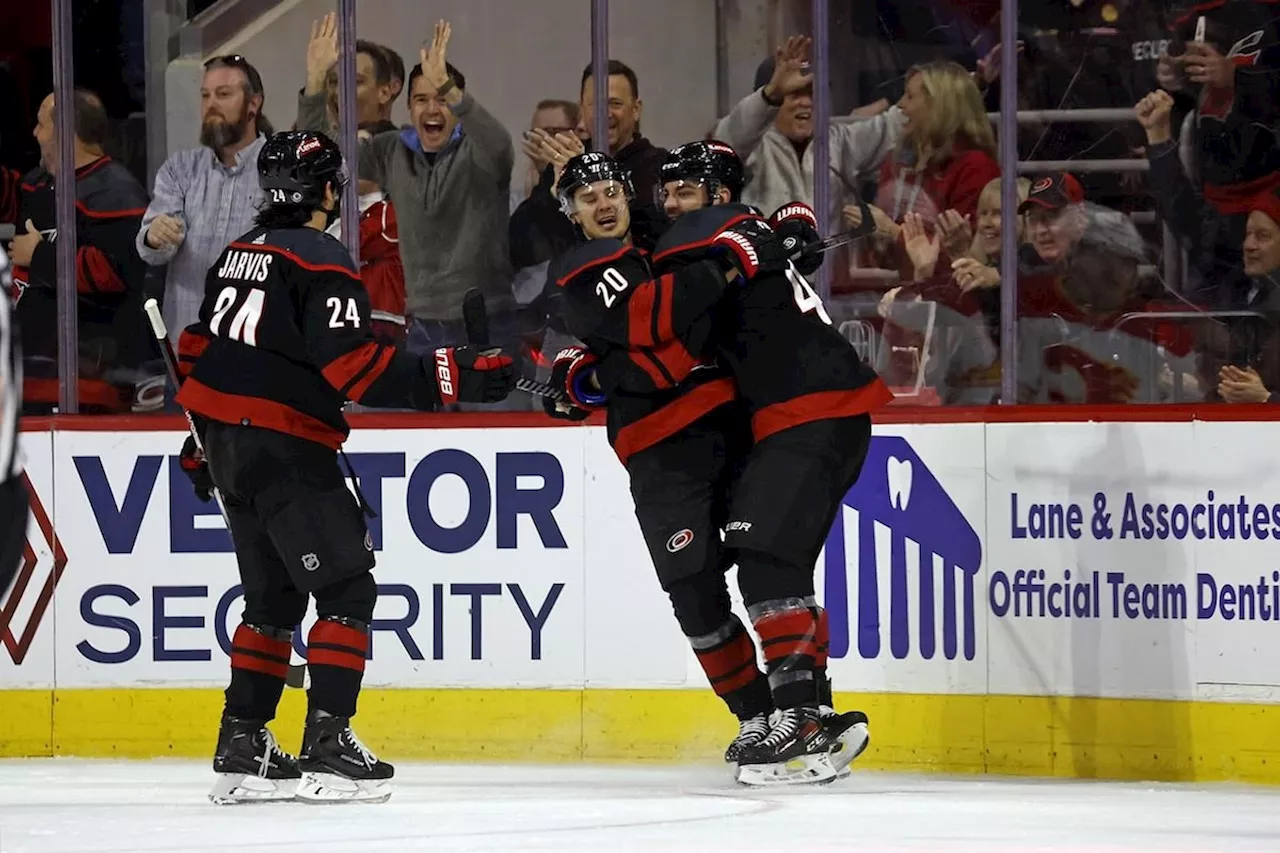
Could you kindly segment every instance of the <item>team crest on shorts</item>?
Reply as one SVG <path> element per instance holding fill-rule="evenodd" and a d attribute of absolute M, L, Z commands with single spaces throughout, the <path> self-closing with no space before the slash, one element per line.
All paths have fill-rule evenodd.
<path fill-rule="evenodd" d="M 666 547 L 669 552 L 675 553 L 687 547 L 694 540 L 694 533 L 688 528 L 680 530 L 669 539 Z"/>
<path fill-rule="evenodd" d="M 318 557 L 315 553 L 308 553 L 302 556 L 302 564 L 305 570 L 309 572 L 315 572 L 320 567 L 320 561 Z"/>
<path fill-rule="evenodd" d="M 364 546 L 367 550 L 372 552 L 374 549 L 373 543 L 370 531 L 366 530 L 366 533 L 364 539 Z"/>

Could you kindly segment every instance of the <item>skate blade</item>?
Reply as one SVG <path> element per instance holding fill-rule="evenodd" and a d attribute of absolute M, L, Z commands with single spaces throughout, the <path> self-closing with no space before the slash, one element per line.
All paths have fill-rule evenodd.
<path fill-rule="evenodd" d="M 739 784 L 751 787 L 774 787 L 825 784 L 837 779 L 837 772 L 828 754 L 804 756 L 787 761 L 771 764 L 738 765 L 736 779 Z"/>
<path fill-rule="evenodd" d="M 392 793 L 391 780 L 354 780 L 335 774 L 311 772 L 303 775 L 295 796 L 298 801 L 310 804 L 333 804 L 346 802 L 381 803 L 389 799 Z"/>
<path fill-rule="evenodd" d="M 276 780 L 245 774 L 219 773 L 209 796 L 210 801 L 218 805 L 232 805 L 254 803 L 289 801 L 294 800 L 298 779 L 282 779 Z"/>
<path fill-rule="evenodd" d="M 851 774 L 850 766 L 869 746 L 870 738 L 866 724 L 859 723 L 852 726 L 839 736 L 837 740 L 837 746 L 830 754 L 831 762 L 841 779 Z"/>

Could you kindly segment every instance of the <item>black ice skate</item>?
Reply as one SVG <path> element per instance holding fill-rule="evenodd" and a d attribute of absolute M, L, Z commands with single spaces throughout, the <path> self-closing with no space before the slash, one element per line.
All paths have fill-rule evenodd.
<path fill-rule="evenodd" d="M 753 786 L 772 786 L 822 783 L 833 781 L 838 776 L 830 756 L 837 742 L 828 732 L 816 707 L 802 707 L 777 711 L 771 731 L 759 744 L 743 750 L 739 758 L 737 780 L 741 784 Z"/>
<path fill-rule="evenodd" d="M 249 720 L 223 716 L 212 767 L 218 776 L 209 798 L 215 804 L 235 804 L 251 802 L 267 802 L 293 799 L 301 775 L 297 759 L 282 750 L 262 720 Z"/>
<path fill-rule="evenodd" d="M 314 711 L 308 716 L 299 763 L 303 777 L 297 788 L 297 800 L 313 803 L 360 802 L 384 802 L 392 793 L 390 781 L 394 775 L 394 766 L 380 760 L 362 744 L 350 727 L 349 718 L 328 715 L 321 711 Z"/>
<path fill-rule="evenodd" d="M 819 706 L 819 715 L 828 735 L 835 741 L 831 754 L 831 762 L 841 779 L 850 773 L 849 765 L 864 752 L 869 744 L 868 719 L 866 714 L 860 711 L 853 711 L 838 713 L 828 706 Z"/>
<path fill-rule="evenodd" d="M 737 763 L 743 750 L 759 743 L 766 737 L 770 730 L 768 715 L 764 713 L 739 721 L 739 729 L 737 735 L 727 748 L 724 756 L 727 763 L 733 764 Z"/>

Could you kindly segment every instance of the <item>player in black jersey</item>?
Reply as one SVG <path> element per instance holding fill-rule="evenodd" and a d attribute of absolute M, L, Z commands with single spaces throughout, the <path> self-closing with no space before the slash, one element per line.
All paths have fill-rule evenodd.
<path fill-rule="evenodd" d="M 515 386 L 512 358 L 463 348 L 441 348 L 425 360 L 374 340 L 368 297 L 344 245 L 323 231 L 334 218 L 346 178 L 338 146 L 321 133 L 290 132 L 274 135 L 261 150 L 257 167 L 266 199 L 254 229 L 229 245 L 209 271 L 199 321 L 183 333 L 179 349 L 185 379 L 177 399 L 198 420 L 208 461 L 199 458 L 191 438 L 183 449 L 183 464 L 206 501 L 215 484 L 225 504 L 244 588 L 245 612 L 232 640 L 231 674 L 214 762 L 218 779 L 210 798 L 219 803 L 294 798 L 312 801 L 385 800 L 394 769 L 363 746 L 351 729 L 369 646 L 369 627 L 377 597 L 372 540 L 363 518 L 369 507 L 347 489 L 336 459 L 349 430 L 341 411 L 344 403 L 429 410 L 447 402 L 498 402 Z M 288 670 L 293 629 L 304 616 L 309 595 L 315 598 L 318 617 L 307 638 L 310 684 L 305 734 L 298 759 L 281 750 L 265 724 L 274 717 Z"/>
<path fill-rule="evenodd" d="M 743 274 L 734 254 L 728 253 L 685 266 L 672 275 L 652 276 L 646 255 L 630 244 L 628 203 L 631 193 L 628 175 L 604 154 L 592 153 L 573 159 L 564 171 L 558 187 L 566 215 L 579 226 L 587 240 L 553 262 L 547 288 L 569 331 L 585 345 L 566 349 L 556 358 L 552 381 L 568 391 L 569 404 L 546 404 L 549 415 L 573 419 L 586 418 L 589 408 L 606 408 L 609 440 L 629 473 L 636 513 L 662 588 L 712 687 L 742 722 L 766 718 L 772 706 L 767 680 L 757 666 L 754 646 L 743 624 L 731 612 L 720 533 L 726 520 L 732 476 L 752 441 L 729 378 L 709 357 L 714 343 L 711 309 Z M 725 754 L 733 762 L 741 745 L 736 737 Z M 763 244 L 751 250 L 767 256 L 773 247 Z"/>
<path fill-rule="evenodd" d="M 763 650 L 777 716 L 769 733 L 744 749 L 739 761 L 739 780 L 751 784 L 825 781 L 844 771 L 867 744 L 866 717 L 861 712 L 833 713 L 830 680 L 826 677 L 827 620 L 814 595 L 814 566 L 841 501 L 856 480 L 871 437 L 870 412 L 892 399 L 889 391 L 833 326 L 820 299 L 789 259 L 781 264 L 761 263 L 749 286 L 729 291 L 718 309 L 715 351 L 729 370 L 746 411 L 755 443 L 734 488 L 724 544 L 728 558 L 738 564 L 740 589 Z M 817 239 L 816 220 L 806 204 L 786 204 L 766 222 L 754 208 L 737 203 L 744 182 L 741 161 L 730 146 L 710 140 L 673 149 L 662 169 L 663 208 L 675 221 L 655 247 L 652 262 L 656 271 L 669 274 L 726 248 L 718 236 L 730 228 L 757 243 L 772 235 L 792 251 Z"/>

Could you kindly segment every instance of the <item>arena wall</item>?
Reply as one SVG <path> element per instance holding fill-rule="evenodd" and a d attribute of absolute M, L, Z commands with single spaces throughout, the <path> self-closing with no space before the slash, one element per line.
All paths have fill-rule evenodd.
<path fill-rule="evenodd" d="M 880 423 L 860 486 L 850 493 L 818 567 L 819 592 L 832 616 L 832 672 L 841 706 L 867 710 L 874 739 L 863 765 L 874 768 L 1100 778 L 1280 782 L 1280 657 L 1275 651 L 1280 619 L 1280 449 L 1270 443 L 1273 423 L 1202 420 L 1206 412 L 1130 409 L 1103 414 L 1157 417 L 1156 421 L 1089 421 L 1089 412 L 980 410 L 945 412 L 951 423 Z M 378 516 L 372 523 L 381 592 L 357 729 L 370 747 L 394 759 L 574 761 L 714 761 L 733 731 L 733 720 L 709 692 L 658 588 L 632 512 L 627 482 L 598 425 L 549 427 L 541 416 L 358 416 L 348 451 Z M 198 504 L 176 463 L 182 423 L 169 419 L 31 421 L 22 442 L 34 500 L 26 563 L 0 614 L 0 756 L 210 756 L 240 603 L 231 545 L 215 506 Z M 305 701 L 303 691 L 287 690 L 275 728 L 285 746 L 296 745 Z"/>

